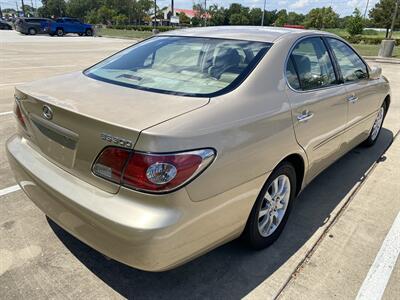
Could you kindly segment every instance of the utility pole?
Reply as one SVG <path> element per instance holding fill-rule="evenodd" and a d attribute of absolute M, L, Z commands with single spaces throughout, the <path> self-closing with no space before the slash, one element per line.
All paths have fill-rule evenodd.
<path fill-rule="evenodd" d="M 21 0 L 22 6 L 22 10 L 24 18 L 26 16 L 25 11 L 25 9 L 24 0 Z"/>
<path fill-rule="evenodd" d="M 206 28 L 207 24 L 207 1 L 205 0 L 204 3 L 204 25 Z"/>
<path fill-rule="evenodd" d="M 1 9 L 1 4 L 0 6 L 0 18 L 3 18 L 2 10 Z"/>
<path fill-rule="evenodd" d="M 395 25 L 395 24 L 397 17 L 398 9 L 400 0 L 397 0 L 395 6 L 394 14 L 393 17 L 392 21 L 391 28 L 388 38 L 389 39 L 393 38 L 392 37 L 393 32 Z"/>
<path fill-rule="evenodd" d="M 365 9 L 364 14 L 364 21 L 366 19 L 366 15 L 368 10 L 369 2 L 369 0 L 367 0 Z"/>
<path fill-rule="evenodd" d="M 171 8 L 172 16 L 174 16 L 174 0 L 171 0 Z"/>
<path fill-rule="evenodd" d="M 158 26 L 157 25 L 157 5 L 156 0 L 154 0 L 154 27 Z"/>
<path fill-rule="evenodd" d="M 264 20 L 265 14 L 266 0 L 264 0 L 263 8 L 262 15 L 261 26 L 264 26 Z"/>

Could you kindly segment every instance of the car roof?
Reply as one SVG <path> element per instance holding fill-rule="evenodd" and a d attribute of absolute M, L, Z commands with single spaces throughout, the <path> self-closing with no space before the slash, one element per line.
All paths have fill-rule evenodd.
<path fill-rule="evenodd" d="M 158 34 L 161 36 L 183 36 L 198 37 L 221 38 L 243 40 L 266 42 L 272 42 L 285 35 L 297 35 L 322 34 L 320 35 L 330 34 L 320 31 L 280 27 L 256 26 L 211 26 L 207 27 L 202 27 L 182 29 L 165 32 Z"/>

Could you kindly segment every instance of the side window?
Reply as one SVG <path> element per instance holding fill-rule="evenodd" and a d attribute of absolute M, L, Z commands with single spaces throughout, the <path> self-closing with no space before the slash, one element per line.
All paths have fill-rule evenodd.
<path fill-rule="evenodd" d="M 327 86 L 337 83 L 336 77 L 331 59 L 323 42 L 320 37 L 314 37 L 312 38 L 308 38 L 298 43 L 292 51 L 286 71 L 288 80 L 292 87 L 296 89 L 296 81 L 299 85 L 300 89 L 305 90 L 310 90 Z M 297 81 L 293 78 L 294 74 L 298 76 Z M 292 76 L 292 80 L 288 78 Z"/>
<path fill-rule="evenodd" d="M 346 44 L 339 40 L 331 38 L 327 38 L 328 42 L 331 47 L 334 54 L 339 65 L 344 81 L 347 82 L 368 78 L 368 74 L 367 67 L 357 54 Z"/>

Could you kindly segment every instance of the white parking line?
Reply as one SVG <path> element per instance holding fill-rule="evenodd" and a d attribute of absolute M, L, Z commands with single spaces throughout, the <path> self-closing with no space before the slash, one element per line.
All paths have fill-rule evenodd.
<path fill-rule="evenodd" d="M 19 185 L 16 185 L 0 190 L 0 196 L 3 196 L 19 190 L 20 190 L 20 186 Z"/>
<path fill-rule="evenodd" d="M 378 300 L 382 298 L 387 284 L 394 268 L 400 252 L 400 212 L 399 212 L 382 245 L 360 289 L 356 298 L 358 300 Z"/>
<path fill-rule="evenodd" d="M 25 83 L 26 82 L 17 82 L 15 83 L 8 83 L 0 84 L 0 87 L 6 86 L 10 86 L 17 85 Z"/>
<path fill-rule="evenodd" d="M 0 68 L 0 71 L 5 70 L 23 70 L 38 69 L 55 68 L 73 67 L 78 66 L 76 65 L 42 65 L 44 66 L 40 66 L 22 67 L 16 67 Z"/>
<path fill-rule="evenodd" d="M 0 112 L 0 116 L 9 115 L 9 114 L 13 114 L 13 111 L 9 111 L 7 112 Z"/>

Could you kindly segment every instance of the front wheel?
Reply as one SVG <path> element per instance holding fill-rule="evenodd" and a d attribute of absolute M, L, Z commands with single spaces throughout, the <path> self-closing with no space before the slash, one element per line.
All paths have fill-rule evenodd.
<path fill-rule="evenodd" d="M 93 33 L 92 29 L 86 29 L 85 33 L 87 37 L 88 36 L 92 36 L 93 34 Z"/>
<path fill-rule="evenodd" d="M 286 223 L 291 210 L 296 193 L 296 174 L 295 169 L 291 163 L 287 162 L 282 162 L 273 172 L 263 187 L 253 207 L 245 228 L 243 235 L 244 239 L 255 249 L 264 249 L 278 239 Z"/>
<path fill-rule="evenodd" d="M 378 112 L 377 116 L 371 129 L 370 133 L 368 137 L 364 142 L 363 145 L 368 147 L 374 145 L 381 131 L 383 123 L 387 110 L 387 105 L 385 101 L 380 108 Z"/>

